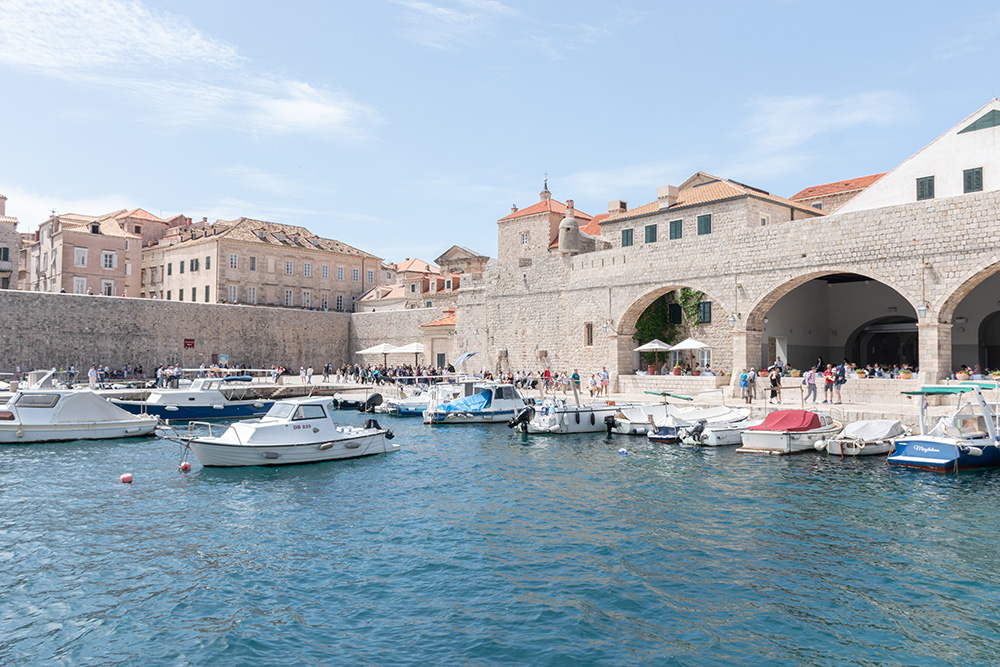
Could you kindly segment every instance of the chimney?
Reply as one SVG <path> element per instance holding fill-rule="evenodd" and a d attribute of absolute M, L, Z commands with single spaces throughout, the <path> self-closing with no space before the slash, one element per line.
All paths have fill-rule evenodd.
<path fill-rule="evenodd" d="M 663 210 L 677 203 L 679 189 L 677 186 L 668 185 L 657 188 L 657 196 L 659 203 L 659 209 Z"/>
<path fill-rule="evenodd" d="M 511 212 L 512 214 L 518 212 L 519 209 L 518 208 L 516 205 L 512 205 L 511 210 Z"/>
<path fill-rule="evenodd" d="M 614 214 L 624 212 L 627 210 L 627 202 L 622 200 L 613 200 L 608 202 L 608 214 Z"/>
<path fill-rule="evenodd" d="M 0 195 L 0 217 L 5 216 L 5 204 L 7 199 L 5 195 Z"/>

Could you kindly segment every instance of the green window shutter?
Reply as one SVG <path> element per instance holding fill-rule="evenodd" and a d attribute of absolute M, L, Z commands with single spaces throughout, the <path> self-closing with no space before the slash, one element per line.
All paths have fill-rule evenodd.
<path fill-rule="evenodd" d="M 654 223 L 654 225 L 649 225 L 645 227 L 645 243 L 655 243 L 657 240 L 657 227 Z"/>
<path fill-rule="evenodd" d="M 964 170 L 963 174 L 964 188 L 964 192 L 968 193 L 981 191 L 983 187 L 982 180 L 982 168 Z"/>
<path fill-rule="evenodd" d="M 622 247 L 627 247 L 633 245 L 633 229 L 623 229 L 622 232 Z"/>
<path fill-rule="evenodd" d="M 698 216 L 697 221 L 697 231 L 698 235 L 702 235 L 711 234 L 712 230 L 712 218 L 711 214 Z"/>
<path fill-rule="evenodd" d="M 932 176 L 919 178 L 917 180 L 917 200 L 925 200 L 934 198 L 934 177 Z"/>
<path fill-rule="evenodd" d="M 668 305 L 668 322 L 671 324 L 682 324 L 682 310 L 680 304 L 672 303 Z"/>
<path fill-rule="evenodd" d="M 697 308 L 699 321 L 706 324 L 711 323 L 711 302 L 699 302 Z"/>
<path fill-rule="evenodd" d="M 669 237 L 671 240 L 678 239 L 682 238 L 682 220 L 677 220 L 669 222 Z"/>

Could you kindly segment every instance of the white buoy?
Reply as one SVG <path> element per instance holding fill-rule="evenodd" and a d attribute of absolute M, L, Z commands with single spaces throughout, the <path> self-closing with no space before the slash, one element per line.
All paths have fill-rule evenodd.
<path fill-rule="evenodd" d="M 623 447 L 618 450 L 618 453 L 623 456 L 628 454 L 628 450 L 627 449 Z"/>

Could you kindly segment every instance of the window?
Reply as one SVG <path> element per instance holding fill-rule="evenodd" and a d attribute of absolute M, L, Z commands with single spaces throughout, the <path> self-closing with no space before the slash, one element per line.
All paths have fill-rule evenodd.
<path fill-rule="evenodd" d="M 633 229 L 625 229 L 621 231 L 622 237 L 622 247 L 627 247 L 633 245 Z"/>
<path fill-rule="evenodd" d="M 87 248 L 75 248 L 74 253 L 74 266 L 81 267 L 86 267 L 87 263 Z M 6 257 L 2 258 L 6 260 Z"/>
<path fill-rule="evenodd" d="M 206 261 L 205 263 L 206 271 L 210 270 L 211 264 L 211 256 L 207 256 L 205 257 Z"/>
<path fill-rule="evenodd" d="M 166 295 L 166 300 L 171 300 L 171 291 L 169 290 L 167 290 Z"/>
<path fill-rule="evenodd" d="M 117 254 L 112 251 L 102 251 L 101 262 L 102 269 L 113 269 L 117 267 Z"/>
<path fill-rule="evenodd" d="M 293 306 L 293 293 L 291 289 L 286 289 L 284 293 L 284 306 Z"/>
<path fill-rule="evenodd" d="M 359 282 L 360 278 L 360 270 L 356 268 L 352 270 L 352 278 L 353 282 Z"/>
<path fill-rule="evenodd" d="M 584 346 L 593 346 L 594 340 L 593 323 L 587 322 L 584 326 Z"/>
<path fill-rule="evenodd" d="M 311 292 L 305 289 L 302 293 L 302 308 L 311 308 L 312 305 L 311 300 Z"/>
<path fill-rule="evenodd" d="M 451 279 L 447 279 L 445 285 L 445 289 L 447 290 L 451 290 L 452 288 L 452 283 Z"/>
<path fill-rule="evenodd" d="M 294 275 L 294 262 L 290 260 L 286 260 L 285 265 L 285 275 Z"/>
<path fill-rule="evenodd" d="M 227 289 L 228 293 L 227 297 L 229 303 L 238 303 L 238 285 L 229 285 Z"/>
<path fill-rule="evenodd" d="M 343 310 L 343 296 L 341 295 L 337 295 L 336 298 L 336 310 L 341 311 L 339 310 Z"/>
<path fill-rule="evenodd" d="M 114 282 L 105 280 L 106 281 L 102 281 L 102 294 L 106 296 L 114 296 L 115 292 Z"/>
<path fill-rule="evenodd" d="M 814 208 L 822 210 L 823 208 L 823 202 L 817 202 L 812 204 Z"/>
<path fill-rule="evenodd" d="M 257 304 L 257 292 L 256 287 L 250 285 L 247 289 L 247 302 L 251 304 Z"/>
<path fill-rule="evenodd" d="M 697 312 L 699 321 L 706 324 L 711 323 L 711 302 L 699 302 L 697 306 Z"/>
<path fill-rule="evenodd" d="M 303 269 L 303 276 L 306 277 L 311 277 L 311 263 L 309 262 L 304 262 Z"/>
<path fill-rule="evenodd" d="M 329 265 L 322 265 L 321 268 L 321 276 L 324 280 L 329 278 Z"/>
<path fill-rule="evenodd" d="M 238 269 L 238 254 L 232 253 L 229 256 L 229 265 L 230 269 Z"/>
<path fill-rule="evenodd" d="M 95 223 L 90 225 L 90 230 L 92 234 L 100 234 L 100 225 L 99 223 Z"/>
<path fill-rule="evenodd" d="M 86 278 L 74 277 L 73 282 L 73 292 L 76 294 L 85 294 L 87 290 Z"/>
<path fill-rule="evenodd" d="M 680 304 L 672 303 L 668 305 L 668 322 L 671 324 L 682 324 L 682 310 Z"/>
<path fill-rule="evenodd" d="M 697 235 L 704 235 L 711 234 L 712 230 L 712 218 L 711 214 L 698 216 L 697 221 Z"/>
<path fill-rule="evenodd" d="M 167 276 L 172 275 L 172 263 L 168 263 L 167 265 L 167 269 L 166 274 L 169 275 Z"/>
<path fill-rule="evenodd" d="M 934 176 L 929 176 L 916 179 L 916 200 L 921 200 L 934 199 Z"/>
<path fill-rule="evenodd" d="M 125 267 L 125 275 L 128 276 L 132 275 L 132 265 L 130 262 L 126 262 Z"/>
<path fill-rule="evenodd" d="M 429 308 L 432 307 L 432 302 L 430 301 L 426 301 L 425 303 L 425 307 Z"/>
<path fill-rule="evenodd" d="M 645 228 L 645 243 L 655 243 L 657 239 L 657 225 L 653 224 L 654 225 L 647 225 Z"/>
<path fill-rule="evenodd" d="M 964 193 L 978 192 L 983 190 L 982 172 L 982 168 L 963 170 Z"/>
<path fill-rule="evenodd" d="M 337 270 L 337 280 L 344 280 L 344 267 L 338 265 Z"/>
<path fill-rule="evenodd" d="M 521 235 L 521 243 L 522 245 L 526 245 L 528 244 L 529 236 L 528 232 L 522 232 Z"/>
<path fill-rule="evenodd" d="M 671 240 L 678 239 L 682 238 L 682 220 L 674 220 L 669 223 L 669 237 Z"/>
<path fill-rule="evenodd" d="M 205 285 L 204 290 L 204 300 L 207 304 L 210 300 L 210 286 Z"/>
<path fill-rule="evenodd" d="M 416 283 L 411 283 L 410 287 L 411 293 L 415 293 L 416 289 Z"/>
<path fill-rule="evenodd" d="M 189 268 L 191 272 L 199 271 L 199 259 L 194 258 L 189 261 Z"/>
<path fill-rule="evenodd" d="M 326 292 L 321 295 L 321 302 L 320 306 L 324 311 L 328 309 L 329 303 L 329 296 Z"/>
<path fill-rule="evenodd" d="M 184 301 L 184 289 L 179 289 L 178 292 L 178 300 L 180 301 Z"/>
<path fill-rule="evenodd" d="M 257 256 L 249 256 L 248 259 L 248 271 L 257 271 Z"/>
<path fill-rule="evenodd" d="M 181 274 L 185 273 L 185 269 L 186 263 L 182 259 L 179 263 L 179 273 Z"/>
<path fill-rule="evenodd" d="M 711 361 L 711 349 L 702 349 L 698 351 L 698 364 L 699 362 L 704 369 L 710 367 Z"/>
<path fill-rule="evenodd" d="M 760 218 L 760 226 L 766 226 L 769 224 L 770 220 L 770 216 L 768 215 L 761 215 Z"/>
<path fill-rule="evenodd" d="M 372 270 L 368 270 L 367 273 L 367 280 L 369 284 L 375 283 L 374 282 L 374 271 Z"/>
<path fill-rule="evenodd" d="M 142 234 L 142 229 L 141 225 L 135 225 L 134 228 L 134 233 L 140 235 Z"/>

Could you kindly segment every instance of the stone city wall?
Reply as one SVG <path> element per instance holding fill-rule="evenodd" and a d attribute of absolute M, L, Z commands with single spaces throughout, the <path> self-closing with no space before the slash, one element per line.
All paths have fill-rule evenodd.
<path fill-rule="evenodd" d="M 384 361 L 382 355 L 357 355 L 356 352 L 385 342 L 397 347 L 416 342 L 424 342 L 421 325 L 440 319 L 443 315 L 440 308 L 421 308 L 391 311 L 363 312 L 350 314 L 349 349 L 350 361 L 354 363 L 367 364 L 380 364 Z M 391 364 L 413 363 L 414 355 L 388 355 L 387 361 Z M 420 363 L 430 363 L 434 361 L 420 357 Z"/>
<path fill-rule="evenodd" d="M 180 363 L 184 368 L 212 362 L 212 354 L 228 354 L 230 365 L 259 368 L 273 364 L 291 367 L 337 363 L 347 359 L 350 314 L 237 305 L 186 303 L 159 300 L 11 291 L 0 291 L 0 372 L 11 372 L 18 364 L 23 370 L 74 365 L 81 370 L 98 363 L 114 368 L 141 364 L 148 375 L 160 363 Z"/>

